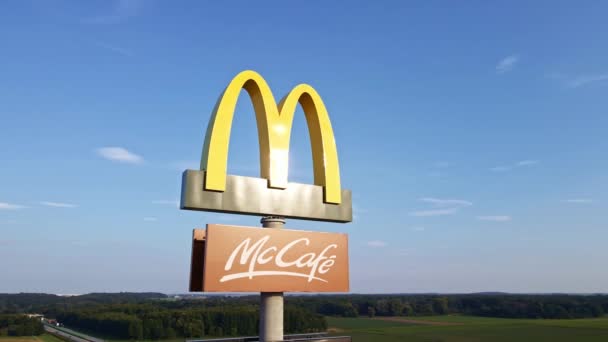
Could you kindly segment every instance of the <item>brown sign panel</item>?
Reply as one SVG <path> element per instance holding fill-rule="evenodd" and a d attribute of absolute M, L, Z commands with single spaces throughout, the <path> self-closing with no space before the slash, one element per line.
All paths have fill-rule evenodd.
<path fill-rule="evenodd" d="M 189 288 L 191 292 L 203 292 L 203 276 L 205 244 L 205 239 L 206 229 L 193 229 L 193 240 L 191 261 L 190 282 L 190 286 Z"/>
<path fill-rule="evenodd" d="M 191 279 L 191 291 L 199 291 L 201 282 L 203 292 L 349 292 L 348 238 L 346 234 L 314 232 L 297 230 L 242 227 L 208 224 L 206 232 L 195 230 L 194 237 Z M 202 278 L 200 272 L 200 254 L 204 254 Z M 205 243 L 197 245 L 197 238 Z"/>

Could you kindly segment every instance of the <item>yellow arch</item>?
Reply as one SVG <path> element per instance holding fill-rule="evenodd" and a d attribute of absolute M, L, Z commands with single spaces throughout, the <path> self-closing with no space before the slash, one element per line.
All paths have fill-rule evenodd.
<path fill-rule="evenodd" d="M 325 106 L 320 96 L 311 86 L 303 84 L 297 86 L 277 105 L 271 90 L 265 80 L 256 72 L 248 70 L 240 73 L 232 80 L 218 100 L 208 126 L 201 161 L 201 170 L 205 170 L 205 190 L 225 191 L 229 140 L 235 108 L 241 89 L 245 89 L 251 98 L 256 116 L 260 151 L 260 176 L 269 180 L 269 187 L 283 189 L 287 187 L 288 179 L 288 154 L 293 120 L 297 104 L 301 104 L 306 117 L 311 142 L 315 184 L 324 187 L 324 203 L 341 204 L 341 191 L 339 165 L 333 129 Z"/>

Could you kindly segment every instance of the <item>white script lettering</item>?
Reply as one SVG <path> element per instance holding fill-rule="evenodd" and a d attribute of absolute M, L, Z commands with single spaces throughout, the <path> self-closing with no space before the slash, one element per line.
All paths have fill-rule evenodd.
<path fill-rule="evenodd" d="M 252 244 L 252 238 L 248 238 L 241 242 L 232 252 L 225 265 L 224 270 L 230 272 L 235 264 L 248 265 L 248 271 L 236 273 L 228 274 L 221 278 L 219 282 L 224 282 L 237 279 L 246 278 L 252 279 L 257 276 L 287 276 L 307 278 L 309 283 L 315 280 L 323 282 L 327 282 L 327 280 L 317 276 L 317 272 L 322 275 L 327 273 L 335 263 L 336 255 L 328 255 L 330 250 L 338 247 L 338 244 L 330 244 L 324 248 L 320 254 L 310 253 L 306 253 L 293 260 L 286 260 L 286 255 L 295 245 L 302 244 L 309 247 L 311 241 L 307 238 L 297 239 L 287 244 L 282 248 L 275 246 L 266 246 L 271 237 L 267 235 Z M 306 272 L 298 272 L 277 270 L 273 271 L 256 271 L 256 266 L 269 263 L 274 260 L 276 266 L 280 269 L 295 267 L 299 269 L 305 269 Z"/>

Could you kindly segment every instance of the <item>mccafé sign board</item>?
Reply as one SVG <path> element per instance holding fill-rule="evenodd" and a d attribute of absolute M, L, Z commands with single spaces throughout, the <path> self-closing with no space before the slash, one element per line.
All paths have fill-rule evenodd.
<path fill-rule="evenodd" d="M 193 242 L 193 254 L 190 291 L 220 292 L 349 292 L 348 242 L 346 234 L 328 233 L 282 229 L 263 229 L 209 224 L 206 229 L 198 229 L 194 231 Z M 197 270 L 204 269 L 204 274 Z"/>
<path fill-rule="evenodd" d="M 201 160 L 200 170 L 186 170 L 182 176 L 181 209 L 264 216 L 270 216 L 344 223 L 352 221 L 352 192 L 341 187 L 338 155 L 333 131 L 326 107 L 320 96 L 311 86 L 304 84 L 297 85 L 277 103 L 267 83 L 257 72 L 247 70 L 240 73 L 229 83 L 217 102 L 208 125 Z M 345 292 L 349 291 L 348 272 L 348 244 L 346 235 L 292 230 L 249 228 L 214 225 L 208 225 L 207 230 L 194 230 L 190 291 L 259 292 L 309 291 L 314 292 Z M 252 101 L 256 117 L 260 156 L 260 178 L 226 174 L 230 134 L 237 100 L 244 88 Z M 314 174 L 314 185 L 288 182 L 289 146 L 294 114 L 298 104 L 303 108 L 310 137 Z"/>

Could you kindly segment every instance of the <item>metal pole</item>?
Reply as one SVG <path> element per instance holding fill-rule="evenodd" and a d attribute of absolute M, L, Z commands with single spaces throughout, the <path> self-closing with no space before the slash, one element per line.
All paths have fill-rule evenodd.
<path fill-rule="evenodd" d="M 284 303 L 283 292 L 261 292 L 260 319 L 259 333 L 260 333 L 260 342 L 268 342 L 283 341 L 284 335 Z M 284 227 L 285 221 L 284 217 L 274 216 L 268 216 L 261 219 L 262 227 L 264 228 L 279 229 Z"/>

